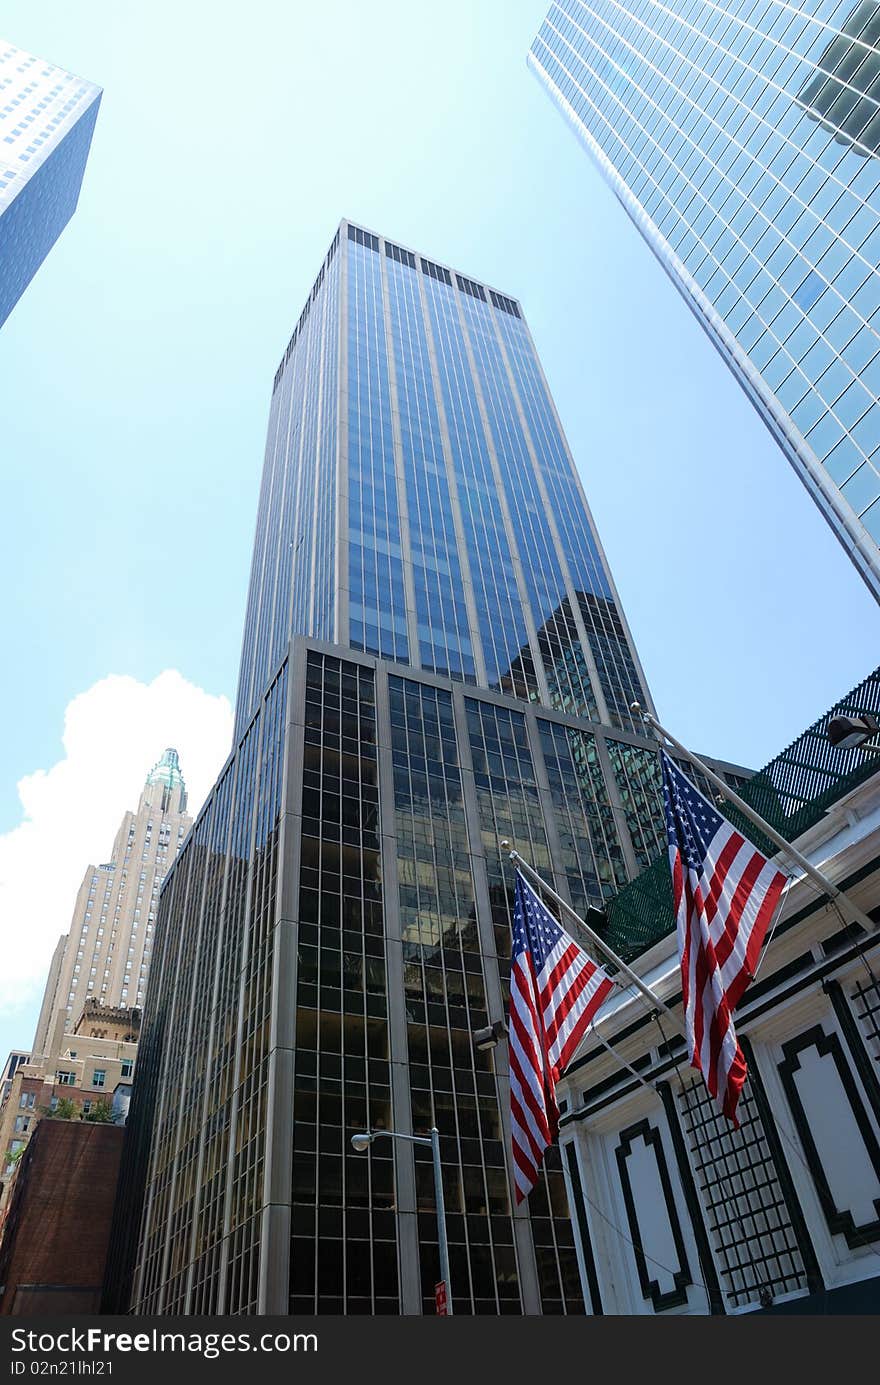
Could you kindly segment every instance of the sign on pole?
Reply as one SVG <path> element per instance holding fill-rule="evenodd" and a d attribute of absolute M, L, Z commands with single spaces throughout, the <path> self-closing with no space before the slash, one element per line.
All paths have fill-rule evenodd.
<path fill-rule="evenodd" d="M 435 1291 L 436 1311 L 438 1315 L 447 1315 L 447 1290 L 445 1281 L 441 1281 L 435 1285 Z"/>

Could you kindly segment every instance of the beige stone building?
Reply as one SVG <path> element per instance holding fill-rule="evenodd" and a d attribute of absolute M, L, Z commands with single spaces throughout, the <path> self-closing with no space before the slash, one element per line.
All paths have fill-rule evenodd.
<path fill-rule="evenodd" d="M 8 1204 L 17 1165 L 16 1155 L 28 1142 L 40 1120 L 53 1112 L 63 1099 L 74 1103 L 83 1119 L 93 1115 L 98 1102 L 104 1100 L 124 1116 L 127 1105 L 127 1090 L 134 1077 L 140 1024 L 140 1010 L 135 1007 L 106 1006 L 93 999 L 88 999 L 71 1032 L 66 1029 L 67 1019 L 64 1009 L 56 1010 L 54 1027 L 44 1052 L 16 1066 L 9 1083 L 9 1090 L 0 1109 L 0 1228 Z"/>
<path fill-rule="evenodd" d="M 49 1053 L 59 1013 L 64 1016 L 64 1027 L 70 1029 L 88 999 L 124 1009 L 142 1006 L 149 969 L 160 886 L 193 820 L 188 815 L 186 789 L 176 750 L 168 748 L 149 773 L 136 811 L 126 813 L 117 833 L 108 863 L 88 866 L 77 896 L 69 933 L 61 937 L 53 957 L 32 1049 L 34 1061 Z"/>

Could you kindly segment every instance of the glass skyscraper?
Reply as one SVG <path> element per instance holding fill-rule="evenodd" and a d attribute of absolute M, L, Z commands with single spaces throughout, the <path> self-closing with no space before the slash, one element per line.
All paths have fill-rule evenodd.
<path fill-rule="evenodd" d="M 637 226 L 740 381 L 872 591 L 880 598 L 880 4 L 869 0 L 807 0 L 797 5 L 778 0 L 554 0 L 529 53 L 530 65 L 574 127 Z"/>
<path fill-rule="evenodd" d="M 0 326 L 4 322 L 76 208 L 101 96 L 100 87 L 0 39 Z"/>
<path fill-rule="evenodd" d="M 656 856 L 662 836 L 657 749 L 633 724 L 629 703 L 649 696 L 521 308 L 513 299 L 346 221 L 335 236 L 275 376 L 243 644 L 234 748 L 162 889 L 108 1284 L 107 1307 L 146 1313 L 432 1313 L 439 1266 L 431 1163 L 420 1147 L 385 1139 L 358 1155 L 350 1135 L 369 1128 L 441 1133 L 455 1313 L 583 1313 L 584 1303 L 562 1168 L 555 1151 L 526 1206 L 512 1207 L 505 1060 L 474 1048 L 472 1032 L 505 1015 L 513 873 L 498 843 L 507 836 L 580 910 L 601 905 Z"/>
<path fill-rule="evenodd" d="M 631 729 L 630 702 L 648 694 L 522 311 L 515 301 L 361 229 L 344 225 L 334 241 L 275 377 L 239 681 L 237 732 L 242 730 L 291 636 L 303 634 Z"/>

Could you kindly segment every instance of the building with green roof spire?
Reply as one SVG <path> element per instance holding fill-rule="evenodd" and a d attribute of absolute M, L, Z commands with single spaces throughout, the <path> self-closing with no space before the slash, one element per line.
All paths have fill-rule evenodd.
<path fill-rule="evenodd" d="M 64 1012 L 68 1030 L 75 1023 L 87 999 L 122 1008 L 142 1007 L 149 969 L 159 890 L 193 821 L 187 814 L 187 792 L 177 749 L 168 746 L 147 774 L 136 811 L 126 811 L 115 838 L 110 858 L 102 864 L 88 865 L 79 890 L 68 934 L 62 936 L 48 981 L 32 1050 L 35 1055 L 46 1053 L 59 1011 Z"/>

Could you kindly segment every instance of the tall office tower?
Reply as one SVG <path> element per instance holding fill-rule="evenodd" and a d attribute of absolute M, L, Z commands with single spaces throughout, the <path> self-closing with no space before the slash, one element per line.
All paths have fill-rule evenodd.
<path fill-rule="evenodd" d="M 153 935 L 160 887 L 193 820 L 186 813 L 186 790 L 176 749 L 166 749 L 147 777 L 136 812 L 126 812 L 115 838 L 110 862 L 87 866 L 77 897 L 69 933 L 62 936 L 55 950 L 32 1049 L 35 1058 L 47 1053 L 59 1009 L 66 1013 L 68 1029 L 77 1020 L 87 998 L 120 1008 L 142 1007 L 153 948 Z"/>
<path fill-rule="evenodd" d="M 243 645 L 234 749 L 163 889 L 106 1298 L 108 1308 L 146 1313 L 431 1313 L 440 1276 L 431 1161 L 422 1147 L 384 1137 L 359 1154 L 350 1145 L 356 1131 L 441 1132 L 454 1313 L 584 1312 L 563 1173 L 555 1157 L 525 1206 L 512 1207 L 505 1061 L 473 1046 L 472 1032 L 505 1015 L 513 873 L 498 844 L 506 836 L 580 909 L 603 902 L 658 852 L 662 834 L 655 747 L 636 730 L 628 705 L 647 692 L 571 457 L 518 302 L 346 221 L 340 225 L 275 377 Z"/>
<path fill-rule="evenodd" d="M 880 597 L 880 39 L 880 5 L 872 0 L 804 0 L 800 3 L 690 0 L 554 0 L 529 53 L 529 64 L 580 136 L 618 197 L 749 396 L 873 593 Z"/>
<path fill-rule="evenodd" d="M 100 87 L 0 39 L 0 326 L 4 322 L 74 212 L 78 199 L 101 96 Z"/>

